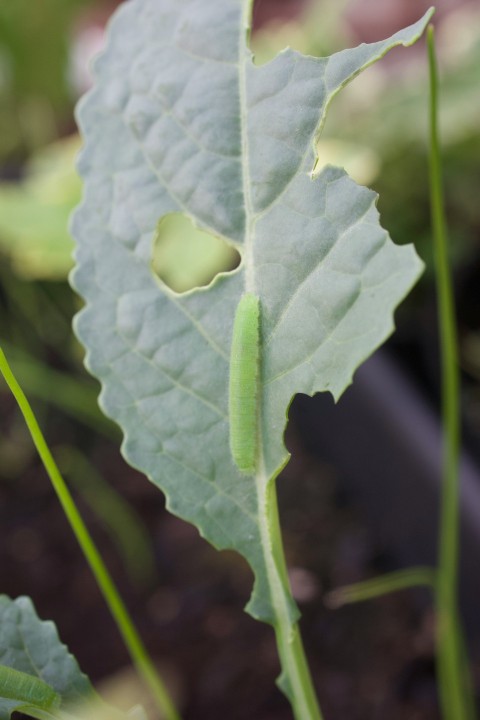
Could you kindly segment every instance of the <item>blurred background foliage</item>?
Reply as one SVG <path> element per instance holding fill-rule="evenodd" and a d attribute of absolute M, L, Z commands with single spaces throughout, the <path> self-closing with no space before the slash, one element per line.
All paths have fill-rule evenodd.
<path fill-rule="evenodd" d="M 75 95 L 70 73 L 72 58 L 70 54 L 74 23 L 80 11 L 88 4 L 88 0 L 44 0 L 32 3 L 28 0 L 15 0 L 15 2 L 3 2 L 0 7 L 0 155 L 3 162 L 16 158 L 23 158 L 31 152 L 53 140 L 71 125 L 71 108 Z"/>
<path fill-rule="evenodd" d="M 112 0 L 3 0 L 0 4 L 0 340 L 26 392 L 36 400 L 46 434 L 60 442 L 62 464 L 76 492 L 96 511 L 133 583 L 151 583 L 155 574 L 151 548 L 136 512 L 107 486 L 90 463 L 95 437 L 119 442 L 119 432 L 101 413 L 97 405 L 98 385 L 83 370 L 82 352 L 71 331 L 71 320 L 81 303 L 68 287 L 67 276 L 72 266 L 72 242 L 68 230 L 68 216 L 81 198 L 81 186 L 75 171 L 75 156 L 80 146 L 73 117 L 74 103 L 91 82 L 89 62 L 103 44 L 105 23 L 117 3 Z M 357 181 L 379 191 L 382 222 L 397 243 L 414 242 L 425 261 L 432 265 L 427 173 L 427 63 L 422 44 L 408 51 L 399 50 L 366 72 L 334 100 L 318 148 L 320 162 L 343 165 Z M 445 166 L 445 183 L 452 255 L 457 279 L 465 386 L 465 407 L 473 436 L 480 446 L 480 128 L 480 8 L 477 1 L 438 0 L 438 39 L 442 73 L 441 121 Z M 258 0 L 255 6 L 256 31 L 252 43 L 257 63 L 265 63 L 287 44 L 307 54 L 325 55 L 359 42 L 384 37 L 417 18 L 426 7 L 425 2 L 395 2 L 379 13 L 378 1 L 364 0 Z M 209 282 L 218 272 L 230 270 L 239 263 L 239 255 L 222 241 L 203 234 L 183 218 L 174 215 L 160 224 L 152 249 L 152 270 L 178 293 Z M 0 398 L 10 420 L 0 417 L 0 483 L 13 484 L 32 460 L 33 452 L 4 387 L 0 385 Z M 432 279 L 428 271 L 401 313 L 411 317 L 420 312 L 420 326 L 406 333 L 430 336 L 425 321 L 434 333 L 434 314 L 424 311 L 433 301 Z M 58 423 L 59 412 L 69 424 Z"/>

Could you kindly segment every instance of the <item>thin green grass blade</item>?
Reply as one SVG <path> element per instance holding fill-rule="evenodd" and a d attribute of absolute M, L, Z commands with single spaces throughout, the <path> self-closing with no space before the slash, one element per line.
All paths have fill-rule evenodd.
<path fill-rule="evenodd" d="M 436 575 L 434 568 L 424 567 L 414 567 L 393 572 L 365 581 L 341 587 L 327 594 L 324 601 L 329 607 L 336 609 L 345 605 L 373 599 L 390 593 L 409 588 L 422 586 L 434 588 Z"/>
<path fill-rule="evenodd" d="M 438 124 L 438 75 L 433 26 L 429 26 L 427 34 L 430 77 L 430 188 L 436 283 L 437 287 L 442 381 L 442 410 L 444 437 L 444 449 L 439 548 L 436 592 L 438 684 L 444 720 L 473 720 L 472 710 L 474 703 L 469 696 L 471 685 L 465 659 L 464 644 L 458 610 L 458 572 L 460 511 L 459 502 L 460 487 L 459 466 L 460 440 L 460 418 L 458 344 L 453 286 L 449 260 Z"/>
<path fill-rule="evenodd" d="M 158 674 L 132 621 L 117 589 L 97 549 L 53 458 L 30 405 L 14 375 L 1 348 L 0 349 L 0 372 L 11 391 L 22 413 L 39 455 L 75 536 L 90 567 L 136 667 L 152 694 L 160 711 L 167 720 L 181 720 L 179 715 L 164 683 Z"/>

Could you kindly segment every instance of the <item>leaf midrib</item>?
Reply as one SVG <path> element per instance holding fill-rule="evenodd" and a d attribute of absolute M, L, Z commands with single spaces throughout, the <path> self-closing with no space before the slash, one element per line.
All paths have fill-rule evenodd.
<path fill-rule="evenodd" d="M 259 391 L 259 402 L 257 435 L 259 451 L 258 465 L 254 480 L 257 497 L 257 519 L 268 587 L 269 587 L 271 606 L 275 616 L 272 620 L 275 627 L 284 629 L 291 627 L 291 621 L 280 570 L 276 563 L 272 536 L 273 530 L 270 526 L 270 511 L 269 484 L 274 481 L 266 472 L 263 435 L 260 419 L 262 411 L 261 400 L 263 393 Z M 253 0 L 244 0 L 244 12 L 241 26 L 239 44 L 239 71 L 240 121 L 242 140 L 242 172 L 245 212 L 245 247 L 243 260 L 245 271 L 245 291 L 256 294 L 253 255 L 254 228 L 256 219 L 252 204 L 251 193 L 249 153 L 246 63 L 249 59 L 253 62 L 253 57 L 247 45 L 248 34 L 250 29 Z M 294 668 L 291 677 L 294 682 L 298 679 Z M 261 361 L 261 345 L 260 347 L 260 363 Z"/>
<path fill-rule="evenodd" d="M 242 20 L 240 24 L 239 51 L 239 91 L 240 117 L 242 176 L 245 217 L 244 251 L 242 261 L 245 277 L 245 292 L 256 294 L 255 289 L 253 254 L 253 244 L 254 224 L 255 220 L 251 194 L 250 169 L 250 152 L 248 132 L 248 112 L 246 66 L 247 60 L 253 61 L 253 57 L 247 43 L 251 28 L 253 4 L 253 0 L 243 0 L 243 7 Z"/>

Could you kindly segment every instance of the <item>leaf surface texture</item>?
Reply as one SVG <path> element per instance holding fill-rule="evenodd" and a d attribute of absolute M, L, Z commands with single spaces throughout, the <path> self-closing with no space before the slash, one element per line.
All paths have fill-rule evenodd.
<path fill-rule="evenodd" d="M 256 67 L 246 41 L 250 4 L 239 0 L 133 0 L 122 5 L 111 24 L 107 49 L 96 64 L 96 84 L 79 109 L 79 123 L 86 142 L 79 165 L 85 184 L 85 201 L 74 217 L 73 230 L 78 245 L 73 283 L 87 303 L 76 322 L 77 333 L 87 349 L 87 366 L 102 383 L 101 407 L 125 430 L 124 455 L 166 493 L 169 510 L 197 525 L 202 535 L 218 548 L 234 548 L 244 555 L 255 572 L 256 584 L 249 610 L 255 617 L 275 621 L 265 556 L 266 526 L 265 489 L 289 458 L 283 440 L 287 410 L 294 394 L 330 391 L 337 399 L 349 384 L 356 367 L 392 333 L 394 309 L 418 277 L 422 266 L 412 247 L 396 247 L 379 224 L 375 193 L 355 184 L 342 169 L 328 167 L 315 176 L 315 146 L 329 102 L 346 83 L 396 45 L 413 43 L 423 31 L 429 16 L 384 41 L 347 50 L 326 58 L 305 57 L 288 48 L 265 66 Z M 245 291 L 258 296 L 261 308 L 261 461 L 256 479 L 239 474 L 229 451 L 228 387 L 230 347 L 235 310 Z M 224 238 L 238 249 L 243 261 L 236 271 L 218 277 L 208 288 L 176 296 L 151 274 L 152 243 L 159 219 L 172 212 L 185 214 L 204 230 Z"/>
<path fill-rule="evenodd" d="M 93 697 L 93 689 L 88 679 L 81 671 L 76 660 L 65 645 L 61 643 L 55 625 L 50 621 L 43 621 L 38 618 L 31 600 L 27 597 L 22 597 L 12 600 L 5 595 L 0 595 L 0 664 L 29 675 L 38 678 L 55 690 L 61 699 L 62 707 L 83 702 Z M 13 712 L 27 705 L 24 701 L 10 697 L 0 698 L 0 720 L 8 720 Z"/>

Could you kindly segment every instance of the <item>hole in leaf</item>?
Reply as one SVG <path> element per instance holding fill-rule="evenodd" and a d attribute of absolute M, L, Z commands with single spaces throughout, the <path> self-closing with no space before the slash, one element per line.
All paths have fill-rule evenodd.
<path fill-rule="evenodd" d="M 184 214 L 168 214 L 159 222 L 154 241 L 152 267 L 154 272 L 160 280 L 177 293 L 183 293 L 198 287 L 203 287 L 209 284 L 218 274 L 234 270 L 239 264 L 241 259 L 239 253 L 223 239 L 198 229 L 193 224 Z"/>
<path fill-rule="evenodd" d="M 253 33 L 251 38 L 250 47 L 254 55 L 256 65 L 262 65 L 274 59 L 277 54 L 289 47 L 303 54 L 319 57 L 327 55 L 343 47 L 345 5 L 349 0 L 324 0 L 317 2 L 310 0 L 256 0 L 253 13 Z"/>

